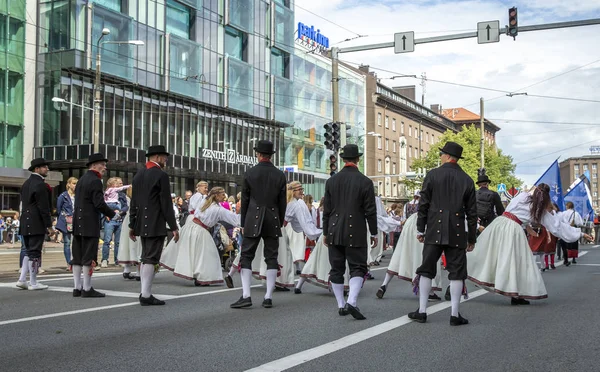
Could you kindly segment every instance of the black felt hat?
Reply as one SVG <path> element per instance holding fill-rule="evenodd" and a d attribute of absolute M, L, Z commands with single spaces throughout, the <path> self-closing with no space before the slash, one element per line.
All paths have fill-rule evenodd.
<path fill-rule="evenodd" d="M 487 175 L 480 175 L 479 177 L 478 175 L 478 179 L 476 183 L 476 184 L 485 183 L 491 183 L 491 181 Z"/>
<path fill-rule="evenodd" d="M 359 152 L 358 146 L 355 144 L 348 144 L 343 147 L 340 156 L 343 159 L 352 159 L 357 158 L 363 155 L 363 153 Z"/>
<path fill-rule="evenodd" d="M 258 144 L 253 148 L 256 152 L 264 154 L 275 154 L 274 145 L 271 141 L 265 140 L 260 140 L 256 143 Z"/>
<path fill-rule="evenodd" d="M 148 157 L 159 154 L 164 154 L 168 156 L 170 155 L 166 150 L 165 146 L 163 145 L 152 145 L 154 146 L 150 146 L 145 156 Z"/>
<path fill-rule="evenodd" d="M 40 167 L 45 165 L 49 165 L 49 161 L 48 163 L 44 158 L 37 158 L 32 160 L 29 168 L 27 169 L 32 172 L 33 172 L 36 167 Z"/>
<path fill-rule="evenodd" d="M 458 144 L 454 142 L 448 141 L 440 151 L 446 154 L 450 155 L 459 159 L 463 159 L 462 158 L 463 147 Z"/>
<path fill-rule="evenodd" d="M 108 159 L 101 153 L 94 153 L 88 157 L 88 161 L 85 165 L 89 167 L 92 164 L 98 162 L 105 161 L 103 162 L 108 162 Z"/>

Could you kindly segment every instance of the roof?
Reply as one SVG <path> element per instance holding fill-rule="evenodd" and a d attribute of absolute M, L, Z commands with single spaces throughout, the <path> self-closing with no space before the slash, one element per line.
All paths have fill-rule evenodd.
<path fill-rule="evenodd" d="M 480 116 L 464 108 L 460 107 L 461 108 L 456 108 L 442 109 L 441 114 L 447 118 L 451 120 L 460 124 L 479 122 L 480 120 Z M 501 128 L 494 124 L 489 119 L 485 119 L 485 123 L 495 130 L 495 132 L 499 131 Z"/>

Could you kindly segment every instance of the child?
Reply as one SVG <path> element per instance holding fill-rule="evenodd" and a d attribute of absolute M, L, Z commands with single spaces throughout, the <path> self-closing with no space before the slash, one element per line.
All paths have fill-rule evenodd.
<path fill-rule="evenodd" d="M 119 200 L 119 192 L 127 189 L 131 187 L 131 185 L 122 186 L 122 182 L 120 178 L 116 177 L 111 177 L 107 182 L 107 188 L 104 194 L 104 201 L 111 209 L 120 211 L 121 207 Z"/>

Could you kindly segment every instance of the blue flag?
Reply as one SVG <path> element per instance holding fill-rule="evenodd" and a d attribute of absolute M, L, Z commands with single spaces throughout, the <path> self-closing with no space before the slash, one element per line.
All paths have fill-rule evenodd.
<path fill-rule="evenodd" d="M 571 201 L 574 205 L 574 209 L 580 214 L 584 221 L 588 221 L 593 220 L 594 211 L 592 205 L 588 187 L 585 183 L 581 177 L 572 185 L 567 193 L 564 198 L 565 201 Z"/>
<path fill-rule="evenodd" d="M 564 204 L 562 187 L 559 167 L 557 159 L 545 172 L 538 180 L 534 185 L 542 183 L 549 185 L 550 189 L 550 196 L 553 203 L 556 203 L 561 211 L 564 210 Z"/>

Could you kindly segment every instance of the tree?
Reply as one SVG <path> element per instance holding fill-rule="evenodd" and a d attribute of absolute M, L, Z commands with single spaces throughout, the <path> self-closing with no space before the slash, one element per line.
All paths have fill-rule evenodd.
<path fill-rule="evenodd" d="M 412 165 L 412 169 L 425 168 L 429 169 L 436 168 L 439 164 L 439 151 L 447 141 L 452 141 L 458 143 L 463 147 L 463 158 L 459 162 L 462 169 L 476 182 L 480 165 L 480 130 L 474 125 L 464 126 L 460 132 L 456 133 L 448 131 L 440 138 L 439 142 L 432 146 L 425 157 L 414 161 Z M 485 143 L 484 147 L 485 165 L 486 173 L 492 182 L 490 189 L 494 190 L 496 185 L 500 183 L 506 184 L 508 188 L 513 187 L 520 187 L 522 184 L 522 180 L 518 179 L 514 174 L 516 167 L 511 156 L 503 154 L 501 149 L 496 148 L 496 146 Z"/>

